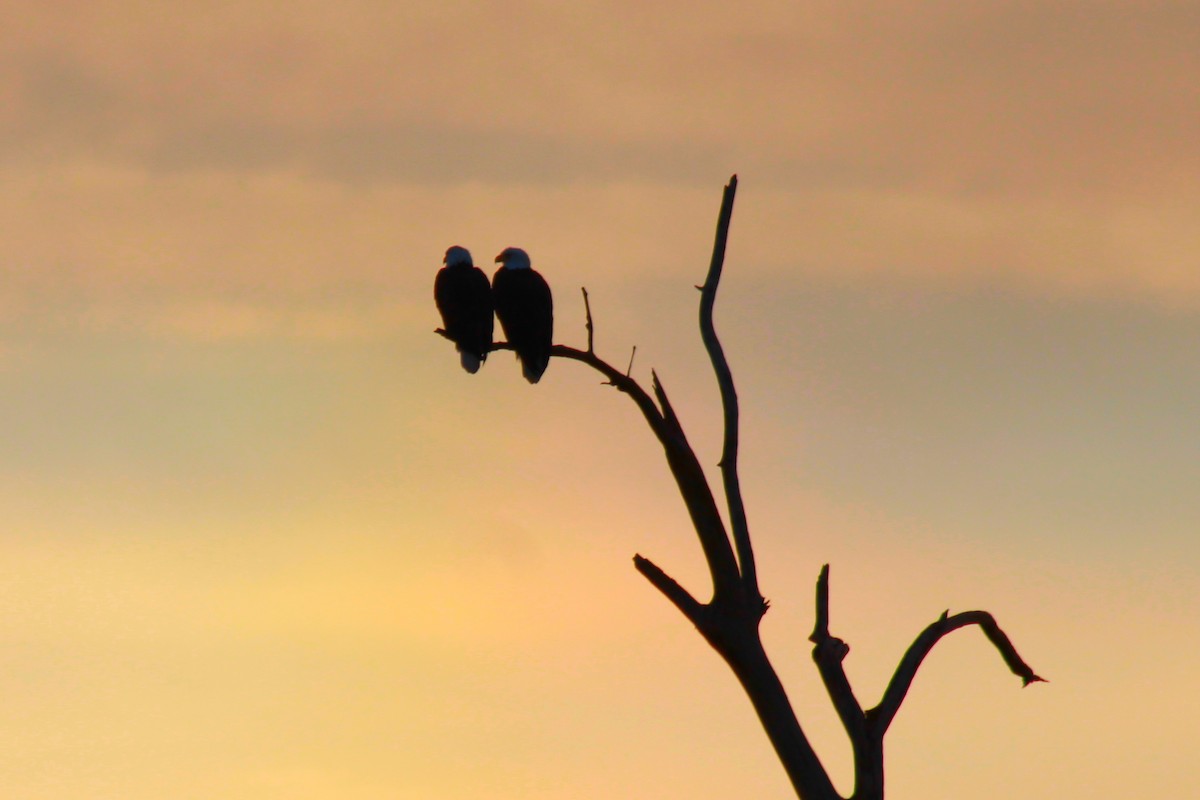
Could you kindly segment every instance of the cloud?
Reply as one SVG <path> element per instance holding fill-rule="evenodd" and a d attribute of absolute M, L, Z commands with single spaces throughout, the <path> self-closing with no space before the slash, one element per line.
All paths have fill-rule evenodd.
<path fill-rule="evenodd" d="M 632 139 L 611 131 L 599 131 L 583 138 L 527 126 L 508 127 L 501 110 L 494 109 L 490 119 L 444 120 L 412 112 L 389 114 L 363 109 L 317 116 L 264 106 L 254 97 L 231 99 L 228 105 L 208 106 L 186 92 L 174 98 L 164 90 L 161 102 L 152 102 L 67 53 L 30 55 L 15 66 L 23 79 L 5 128 L 0 133 L 0 159 L 16 167 L 82 158 L 159 173 L 209 171 L 257 174 L 291 170 L 350 185 L 498 183 L 565 184 L 635 179 L 668 183 L 694 183 L 708 161 L 721 160 L 723 149 L 714 145 Z M 332 102 L 348 88 L 328 86 Z"/>

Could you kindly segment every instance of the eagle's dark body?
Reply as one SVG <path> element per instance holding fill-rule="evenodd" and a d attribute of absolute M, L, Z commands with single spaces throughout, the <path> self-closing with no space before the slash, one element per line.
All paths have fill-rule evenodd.
<path fill-rule="evenodd" d="M 521 361 L 524 376 L 531 383 L 537 383 L 548 366 L 553 336 L 553 303 L 550 288 L 541 275 L 530 267 L 528 256 L 518 248 L 508 248 L 496 258 L 502 265 L 493 276 L 493 294 L 496 315 L 499 319 L 506 337 Z"/>
<path fill-rule="evenodd" d="M 434 290 L 435 301 L 443 320 L 443 327 L 449 337 L 456 343 L 462 366 L 469 373 L 476 373 L 492 347 L 494 326 L 492 290 L 485 272 L 473 265 L 469 254 L 464 248 L 452 247 L 446 253 L 446 265 L 436 274 Z"/>

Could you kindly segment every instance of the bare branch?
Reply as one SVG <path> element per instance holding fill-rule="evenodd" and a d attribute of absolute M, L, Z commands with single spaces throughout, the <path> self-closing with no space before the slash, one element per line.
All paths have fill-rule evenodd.
<path fill-rule="evenodd" d="M 606 382 L 632 398 L 643 414 L 652 429 L 661 440 L 667 435 L 663 418 L 653 400 L 635 380 L 619 371 L 597 356 L 591 349 L 583 351 L 564 345 L 553 345 L 551 349 L 552 356 L 578 361 L 588 365 L 606 377 Z M 514 350 L 513 346 L 507 342 L 494 342 L 489 351 Z M 447 339 L 451 338 L 444 329 L 438 328 L 433 332 Z M 585 291 L 585 308 L 587 312 L 589 331 L 591 326 L 590 308 L 587 307 L 587 296 Z"/>
<path fill-rule="evenodd" d="M 714 327 L 713 311 L 723 266 L 730 222 L 737 185 L 737 176 L 733 175 L 724 190 L 709 269 L 701 290 L 700 315 L 700 332 L 715 372 L 722 400 L 724 419 L 724 439 L 720 465 L 729 513 L 731 527 L 743 584 L 751 601 L 761 601 L 757 580 L 754 555 L 750 540 L 744 504 L 741 492 L 737 464 L 739 437 L 739 414 L 737 397 L 731 371 Z M 765 603 L 760 610 L 765 614 Z"/>
<path fill-rule="evenodd" d="M 955 630 L 971 625 L 979 625 L 987 637 L 997 649 L 1008 667 L 1016 675 L 1022 678 L 1023 687 L 1035 682 L 1045 682 L 1019 656 L 1007 635 L 1001 630 L 990 613 L 983 611 L 966 611 L 951 616 L 946 612 L 920 634 L 907 651 L 901 661 L 879 704 L 866 713 L 873 731 L 880 737 L 887 730 L 905 697 L 923 660 L 942 637 Z"/>
<path fill-rule="evenodd" d="M 652 388 L 660 406 L 668 439 L 663 440 L 669 467 L 687 507 L 702 547 L 712 578 L 715 597 L 732 598 L 739 579 L 736 560 L 725 528 L 703 470 L 673 409 L 657 373 L 652 370 Z"/>
<path fill-rule="evenodd" d="M 690 593 L 649 559 L 638 554 L 633 557 L 634 566 L 644 577 L 670 600 L 692 623 L 700 627 L 703 607 Z"/>
<path fill-rule="evenodd" d="M 631 354 L 627 368 L 626 373 L 627 378 L 631 373 L 633 364 L 636 353 L 637 346 L 635 344 L 632 348 Z"/>

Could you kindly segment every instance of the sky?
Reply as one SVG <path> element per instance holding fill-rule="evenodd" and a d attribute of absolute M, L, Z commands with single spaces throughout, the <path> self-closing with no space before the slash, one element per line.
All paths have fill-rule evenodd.
<path fill-rule="evenodd" d="M 721 404 L 694 322 L 723 185 L 734 172 L 740 183 L 716 318 L 742 401 L 742 479 L 763 591 L 773 601 L 762 634 L 805 728 L 842 792 L 850 792 L 849 750 L 809 657 L 814 579 L 831 563 L 832 632 L 852 645 L 846 668 L 864 706 L 874 704 L 908 643 L 944 610 L 989 609 L 1045 683 L 1023 688 L 975 628 L 950 634 L 927 659 L 886 740 L 890 799 L 1187 796 L 1197 783 L 1192 724 L 1200 710 L 1200 425 L 1200 6 L 1193 2 L 495 2 L 86 2 L 6 0 L 0 36 L 0 795 L 28 800 L 123 798 L 535 800 L 786 798 L 791 787 L 729 669 L 630 564 L 641 552 L 704 598 L 706 568 L 660 451 L 632 404 L 579 363 L 556 360 L 536 387 L 503 352 L 470 377 L 437 328 L 431 282 L 448 245 L 468 246 L 485 270 L 504 246 L 523 246 L 554 289 L 557 342 L 585 344 L 580 286 L 590 293 L 598 353 L 644 382 L 657 369 L 715 486 Z"/>

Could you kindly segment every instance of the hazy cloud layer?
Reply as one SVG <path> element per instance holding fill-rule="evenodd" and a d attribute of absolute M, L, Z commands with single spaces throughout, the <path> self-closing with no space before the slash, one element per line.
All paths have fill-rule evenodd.
<path fill-rule="evenodd" d="M 0 34 L 0 202 L 16 230 L 2 264 L 102 305 L 149 281 L 168 293 L 207 294 L 234 309 L 308 291 L 354 292 L 354 286 L 395 285 L 398 263 L 424 278 L 448 243 L 470 237 L 496 248 L 520 239 L 547 263 L 584 262 L 603 252 L 606 272 L 692 270 L 690 231 L 708 231 L 719 183 L 736 170 L 745 181 L 735 232 L 742 268 L 798 277 L 900 275 L 924 281 L 1023 284 L 1039 291 L 1124 295 L 1192 308 L 1200 298 L 1200 191 L 1191 178 L 1200 166 L 1200 9 L 1191 3 L 753 4 L 733 10 L 718 4 L 539 3 L 300 3 L 284 9 L 261 1 L 166 10 L 150 3 L 27 3 Z"/>
<path fill-rule="evenodd" d="M 1125 190 L 1179 176 L 1182 167 L 1198 167 L 1200 112 L 1200 12 L 1193 3 L 1045 3 L 952 5 L 857 3 L 805 8 L 763 2 L 731 12 L 714 4 L 642 7 L 636 4 L 404 4 L 304 5 L 284 11 L 260 2 L 165 13 L 133 3 L 31 7 L 23 24 L 7 26 L 8 141 L 51 143 L 66 151 L 99 149 L 164 168 L 202 165 L 240 170 L 285 162 L 354 180 L 559 180 L 632 171 L 658 181 L 673 171 L 654 167 L 658 160 L 753 159 L 762 173 L 812 179 L 812 173 L 880 175 L 950 188 L 1063 187 Z"/>

